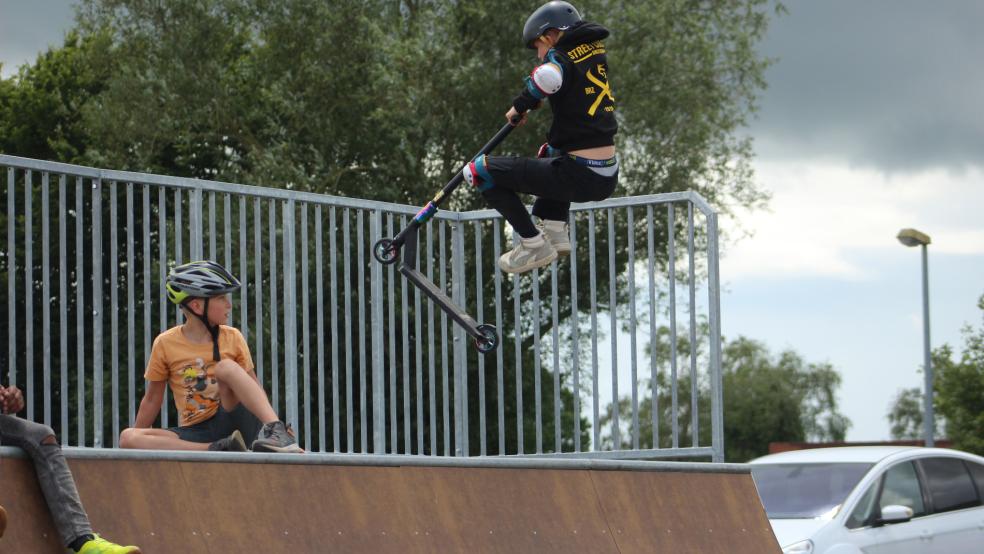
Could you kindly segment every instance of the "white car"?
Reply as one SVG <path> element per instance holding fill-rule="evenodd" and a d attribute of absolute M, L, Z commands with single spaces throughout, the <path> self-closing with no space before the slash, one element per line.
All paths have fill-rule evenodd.
<path fill-rule="evenodd" d="M 753 477 L 769 519 L 784 554 L 934 553 L 947 554 L 984 554 L 984 458 L 955 450 L 917 447 L 842 447 L 793 451 L 765 456 L 751 461 Z"/>

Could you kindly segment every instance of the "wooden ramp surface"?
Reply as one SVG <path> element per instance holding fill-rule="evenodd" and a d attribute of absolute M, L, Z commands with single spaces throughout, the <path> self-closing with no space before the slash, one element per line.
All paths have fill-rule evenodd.
<path fill-rule="evenodd" d="M 718 465 L 716 471 L 693 469 L 714 464 L 632 463 L 535 467 L 524 459 L 494 467 L 480 461 L 455 468 L 448 459 L 429 465 L 418 457 L 409 465 L 396 465 L 391 456 L 379 465 L 356 464 L 353 457 L 310 456 L 302 463 L 245 463 L 248 454 L 187 457 L 175 460 L 88 457 L 81 449 L 68 449 L 70 465 L 94 529 L 113 541 L 140 545 L 145 553 L 316 552 L 568 552 L 763 553 L 780 552 L 746 467 Z M 63 552 L 28 459 L 0 452 L 0 503 L 9 511 L 9 527 L 0 542 L 0 552 Z"/>

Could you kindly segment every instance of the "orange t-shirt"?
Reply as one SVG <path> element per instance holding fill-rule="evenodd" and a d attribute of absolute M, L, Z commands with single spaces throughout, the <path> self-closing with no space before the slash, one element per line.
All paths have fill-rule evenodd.
<path fill-rule="evenodd" d="M 218 384 L 214 376 L 213 346 L 211 341 L 202 344 L 190 342 L 184 335 L 179 325 L 159 334 L 155 340 L 144 377 L 151 381 L 168 381 L 179 417 L 179 426 L 190 426 L 214 417 L 220 403 Z M 220 326 L 219 337 L 220 358 L 235 361 L 245 369 L 252 370 L 253 364 L 249 348 L 240 331 L 234 327 Z"/>

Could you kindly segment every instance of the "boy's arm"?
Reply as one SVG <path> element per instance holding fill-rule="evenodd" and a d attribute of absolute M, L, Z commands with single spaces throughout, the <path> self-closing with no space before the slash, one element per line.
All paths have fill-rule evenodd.
<path fill-rule="evenodd" d="M 148 381 L 144 397 L 141 401 L 137 415 L 133 426 L 136 428 L 150 428 L 156 420 L 162 406 L 165 389 L 167 385 L 167 381 Z"/>

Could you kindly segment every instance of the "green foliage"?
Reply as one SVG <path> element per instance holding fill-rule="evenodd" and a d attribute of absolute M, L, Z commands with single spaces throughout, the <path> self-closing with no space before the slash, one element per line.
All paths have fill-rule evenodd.
<path fill-rule="evenodd" d="M 15 76 L 0 81 L 0 152 L 27 157 L 66 162 L 78 162 L 83 160 L 83 154 L 92 141 L 82 119 L 82 109 L 92 97 L 98 95 L 103 89 L 103 82 L 112 71 L 111 66 L 99 62 L 109 45 L 106 35 L 94 33 L 81 37 L 78 32 L 72 31 L 67 35 L 61 48 L 50 49 L 38 57 L 34 65 L 23 65 Z"/>
<path fill-rule="evenodd" d="M 887 417 L 891 426 L 890 430 L 892 438 L 898 440 L 908 440 L 919 439 L 923 437 L 923 394 L 918 387 L 899 390 Z"/>
<path fill-rule="evenodd" d="M 977 330 L 968 325 L 963 330 L 963 350 L 959 356 L 955 358 L 953 349 L 948 345 L 935 349 L 932 358 L 935 378 L 934 385 L 935 399 L 937 410 L 945 420 L 948 438 L 953 441 L 954 448 L 978 454 L 984 454 L 984 324 Z M 984 295 L 978 302 L 978 306 L 984 313 Z"/>
<path fill-rule="evenodd" d="M 768 453 L 769 442 L 792 441 L 842 441 L 850 424 L 849 419 L 838 411 L 835 392 L 841 381 L 840 374 L 829 364 L 807 363 L 797 352 L 786 350 L 773 356 L 762 343 L 742 337 L 724 344 L 722 353 L 725 459 L 730 462 L 743 462 Z M 658 383 L 659 429 L 660 448 L 672 446 L 673 398 L 667 377 L 661 372 Z M 679 444 L 685 446 L 693 444 L 691 385 L 690 376 L 682 376 L 678 385 L 678 405 Z M 711 431 L 709 391 L 706 383 L 698 382 L 698 445 L 708 445 Z M 641 444 L 645 449 L 652 445 L 652 404 L 648 399 L 640 404 L 639 413 Z M 631 421 L 630 403 L 626 398 L 620 404 L 620 421 Z M 622 447 L 629 447 L 629 432 L 622 432 Z M 680 338 L 682 351 L 689 351 L 685 338 Z M 603 422 L 603 426 L 610 424 L 612 415 L 610 410 Z M 667 361 L 661 354 L 657 354 L 662 365 Z M 687 367 L 682 359 L 680 366 Z"/>

